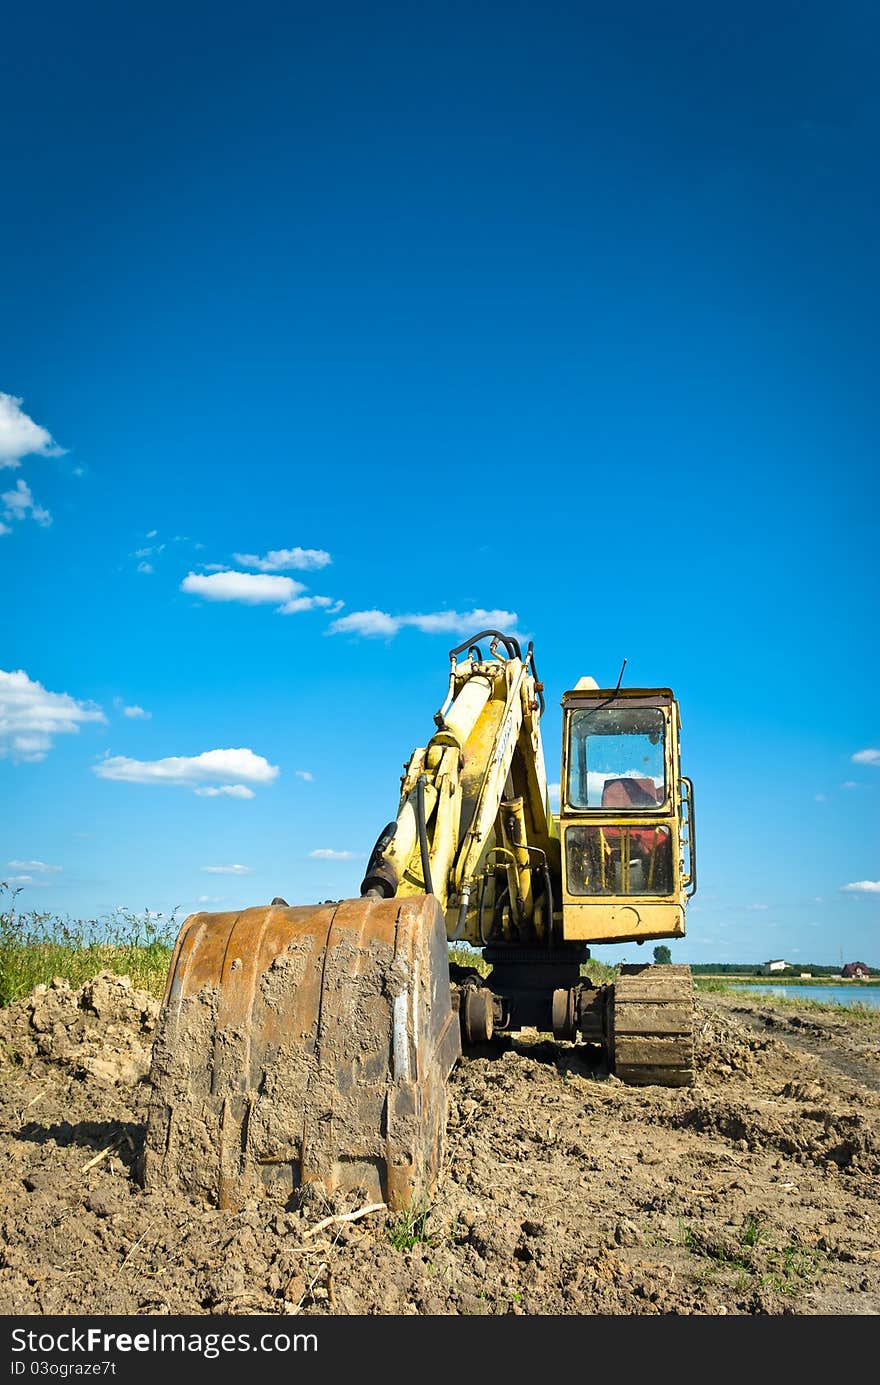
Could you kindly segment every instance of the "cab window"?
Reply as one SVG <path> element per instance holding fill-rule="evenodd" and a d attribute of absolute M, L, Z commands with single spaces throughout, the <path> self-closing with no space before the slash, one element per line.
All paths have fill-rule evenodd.
<path fill-rule="evenodd" d="M 570 895 L 669 895 L 673 889 L 672 833 L 669 826 L 641 824 L 609 826 L 579 824 L 566 829 L 566 887 Z"/>
<path fill-rule="evenodd" d="M 567 795 L 569 806 L 575 809 L 610 812 L 648 812 L 663 805 L 667 795 L 665 765 L 665 716 L 660 708 L 600 707 L 571 711 L 569 718 L 568 776 Z"/>

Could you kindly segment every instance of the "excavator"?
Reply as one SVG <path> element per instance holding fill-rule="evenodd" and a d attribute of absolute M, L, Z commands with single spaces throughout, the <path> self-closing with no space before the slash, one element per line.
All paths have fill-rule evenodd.
<path fill-rule="evenodd" d="M 356 1193 L 398 1212 L 434 1196 L 443 1166 L 449 1076 L 462 1054 L 530 1030 L 599 1050 L 598 1059 L 623 1083 L 680 1086 L 694 1082 L 693 989 L 688 966 L 621 965 L 612 984 L 596 984 L 586 975 L 591 943 L 636 944 L 684 936 L 686 901 L 697 889 L 693 784 L 680 773 L 680 710 L 671 689 L 621 688 L 603 688 L 584 677 L 562 697 L 563 731 L 559 814 L 552 811 L 540 732 L 545 703 L 532 642 L 486 629 L 451 651 L 448 688 L 431 737 L 405 764 L 396 816 L 377 836 L 357 898 L 292 907 L 283 899 L 234 913 L 194 913 L 183 922 L 174 948 L 153 1051 L 150 1100 L 141 1176 L 146 1187 L 167 1187 L 231 1210 L 264 1196 L 287 1206 L 311 1183 L 328 1195 Z M 481 954 L 484 967 L 450 964 L 450 942 L 476 962 Z"/>

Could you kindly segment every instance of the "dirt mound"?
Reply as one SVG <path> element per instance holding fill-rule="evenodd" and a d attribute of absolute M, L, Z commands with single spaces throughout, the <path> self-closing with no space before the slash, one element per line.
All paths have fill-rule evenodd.
<path fill-rule="evenodd" d="M 39 985 L 28 997 L 0 1011 L 0 1045 L 9 1057 L 26 1065 L 40 1064 L 62 1068 L 101 1084 L 132 1083 L 144 1078 L 149 1072 L 151 1043 L 160 1003 L 146 992 L 136 990 L 128 977 L 103 971 L 74 991 L 63 978 L 55 978 L 50 985 Z"/>
<path fill-rule="evenodd" d="M 833 1065 L 782 1042 L 782 1023 L 769 1036 L 709 997 L 698 1000 L 697 1081 L 695 1088 L 629 1088 L 602 1069 L 593 1050 L 527 1037 L 461 1060 L 450 1079 L 447 1168 L 435 1200 L 398 1216 L 373 1211 L 347 1221 L 367 1201 L 353 1193 L 326 1198 L 317 1187 L 299 1191 L 284 1208 L 257 1196 L 234 1214 L 161 1186 L 144 1192 L 134 1174 L 143 1146 L 149 1082 L 143 1079 L 156 1012 L 156 1002 L 106 973 L 77 991 L 55 983 L 0 1016 L 0 1312 L 8 1314 L 86 1313 L 451 1314 L 875 1314 L 880 1312 L 878 1086 L 843 1081 Z M 846 1056 L 843 1032 L 825 1043 L 829 1058 Z"/>

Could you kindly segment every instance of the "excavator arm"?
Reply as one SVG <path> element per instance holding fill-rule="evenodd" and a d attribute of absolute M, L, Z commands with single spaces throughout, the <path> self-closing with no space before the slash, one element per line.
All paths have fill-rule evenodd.
<path fill-rule="evenodd" d="M 450 653 L 451 671 L 447 699 L 435 718 L 437 729 L 426 747 L 416 748 L 404 770 L 397 818 L 382 831 L 374 849 L 361 887 L 362 896 L 381 898 L 419 894 L 435 895 L 444 911 L 449 939 L 481 943 L 477 895 L 489 877 L 504 873 L 510 898 L 510 925 L 523 939 L 551 935 L 554 891 L 550 874 L 559 874 L 559 843 L 550 807 L 539 724 L 542 706 L 531 644 L 523 659 L 518 641 L 489 629 Z M 489 659 L 484 659 L 479 641 L 489 639 Z M 499 642 L 505 642 L 506 658 L 498 655 Z M 468 657 L 460 664 L 456 658 L 466 647 Z"/>

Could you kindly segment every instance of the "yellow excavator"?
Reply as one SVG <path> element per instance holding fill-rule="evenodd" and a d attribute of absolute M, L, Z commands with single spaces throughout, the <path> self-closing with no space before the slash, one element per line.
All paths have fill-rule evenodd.
<path fill-rule="evenodd" d="M 689 1085 L 694 1081 L 693 992 L 687 966 L 621 966 L 613 984 L 596 985 L 585 975 L 590 943 L 636 943 L 684 936 L 686 899 L 696 891 L 693 786 L 681 773 L 679 707 L 670 689 L 621 688 L 601 689 L 588 677 L 564 694 L 560 813 L 552 812 L 539 726 L 545 703 L 532 643 L 486 629 L 451 651 L 448 689 L 427 745 L 414 751 L 404 768 L 397 814 L 375 841 L 358 898 L 291 908 L 283 899 L 235 913 L 198 913 L 186 918 L 176 941 L 153 1052 L 150 1101 L 142 1174 L 146 1187 L 169 1187 L 231 1209 L 258 1195 L 286 1203 L 305 1184 L 319 1183 L 328 1193 L 354 1191 L 399 1211 L 433 1196 L 443 1163 L 448 1078 L 462 1051 L 528 1029 L 600 1047 L 609 1069 L 627 1084 Z M 450 941 L 481 950 L 490 972 L 449 964 Z"/>

